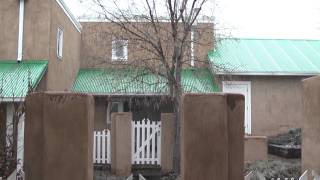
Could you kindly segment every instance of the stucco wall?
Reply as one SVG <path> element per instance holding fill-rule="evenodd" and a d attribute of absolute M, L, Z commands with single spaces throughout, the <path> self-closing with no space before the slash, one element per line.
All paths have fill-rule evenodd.
<path fill-rule="evenodd" d="M 49 59 L 49 51 L 50 23 L 51 13 L 50 15 L 51 9 L 51 0 L 29 0 L 25 2 L 24 30 L 23 49 L 23 59 Z"/>
<path fill-rule="evenodd" d="M 252 135 L 256 135 L 271 136 L 276 135 L 280 133 L 285 132 L 292 128 L 297 128 L 301 127 L 303 119 L 302 114 L 302 85 L 301 81 L 304 77 L 282 76 L 237 76 L 225 78 L 224 76 L 224 80 L 235 81 L 251 81 L 251 115 Z M 222 90 L 221 82 L 222 78 L 219 78 L 221 88 Z"/>
<path fill-rule="evenodd" d="M 51 15 L 50 36 L 49 45 L 50 49 L 49 58 L 50 58 L 47 75 L 47 90 L 70 90 L 76 77 L 79 68 L 80 50 L 81 35 L 57 3 L 56 0 L 52 0 Z M 58 27 L 61 27 L 63 30 L 63 58 L 60 60 L 57 59 L 56 48 L 56 40 Z"/>
<path fill-rule="evenodd" d="M 16 50 L 18 46 L 17 40 L 18 42 L 18 1 L 8 0 L 1 0 L 0 3 L 0 43 L 0 59 L 13 59 L 17 58 L 17 52 Z"/>
<path fill-rule="evenodd" d="M 320 148 L 320 108 L 320 76 L 310 78 L 303 81 L 303 101 L 304 109 L 303 114 L 305 118 L 303 122 L 302 137 L 302 171 L 309 170 L 313 170 L 319 174 L 320 170 L 320 161 L 318 157 L 319 156 Z"/>
<path fill-rule="evenodd" d="M 159 59 L 152 63 L 151 57 L 154 57 L 153 53 L 151 53 L 145 49 L 152 49 L 152 47 L 147 45 L 149 43 L 138 41 L 140 42 L 136 41 L 136 37 L 129 33 L 125 33 L 118 25 L 108 22 L 81 22 L 83 28 L 82 32 L 81 53 L 81 67 L 109 67 L 113 65 L 119 65 L 119 62 L 112 62 L 112 38 L 128 39 L 128 63 L 135 63 L 140 62 L 144 59 L 148 58 L 148 62 L 145 61 L 144 63 L 151 63 L 149 64 L 159 63 Z M 195 45 L 195 56 L 201 60 L 206 59 L 208 50 L 213 49 L 213 25 L 209 23 L 199 23 L 196 30 L 198 35 L 196 37 L 201 40 L 201 44 Z M 161 39 L 163 39 L 162 45 L 166 55 L 169 57 L 172 52 L 172 43 L 168 43 L 170 34 L 168 32 L 170 28 L 170 24 L 165 22 L 159 24 L 161 31 Z M 153 32 L 153 28 L 150 28 L 150 24 L 148 25 L 145 23 L 141 22 L 139 23 L 133 23 L 139 30 L 143 29 L 143 32 L 149 32 L 151 36 L 155 36 L 155 33 Z M 186 53 L 186 57 L 190 59 L 190 50 L 189 45 L 185 52 Z M 191 36 L 188 36 L 190 42 Z M 195 64 L 201 66 L 201 64 L 197 63 Z"/>
<path fill-rule="evenodd" d="M 240 95 L 220 94 L 185 94 L 182 99 L 181 128 L 181 179 L 184 180 L 210 180 L 214 179 L 225 180 L 238 180 L 243 179 L 244 153 L 244 97 Z"/>
<path fill-rule="evenodd" d="M 24 149 L 26 180 L 68 180 L 72 179 L 83 180 L 93 180 L 93 151 L 92 146 L 93 142 L 93 96 L 82 94 L 60 93 L 34 93 L 26 97 L 26 108 L 25 141 L 25 147 Z"/>

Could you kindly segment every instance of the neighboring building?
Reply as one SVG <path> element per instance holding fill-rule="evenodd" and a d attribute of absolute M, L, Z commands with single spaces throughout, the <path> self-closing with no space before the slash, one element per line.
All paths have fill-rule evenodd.
<path fill-rule="evenodd" d="M 308 77 L 320 74 L 320 41 L 314 40 L 294 40 L 264 39 L 225 39 L 220 42 L 215 50 L 209 53 L 210 61 L 223 68 L 215 70 L 220 86 L 223 91 L 244 94 L 246 98 L 246 133 L 254 135 L 258 135 L 273 136 L 293 128 L 301 128 L 304 120 L 302 113 L 302 85 L 301 80 Z"/>
<path fill-rule="evenodd" d="M 13 118 L 16 105 L 23 101 L 29 91 L 43 91 L 47 90 L 56 91 L 60 91 L 71 90 L 72 85 L 80 66 L 80 55 L 81 25 L 77 22 L 63 2 L 62 0 L 2 0 L 0 3 L 0 83 L 0 99 L 1 109 L 0 113 L 1 125 L 1 150 L 9 141 L 6 142 L 6 134 L 14 134 Z M 18 159 L 22 159 L 23 136 L 24 116 L 21 116 L 18 127 L 19 131 L 18 140 Z"/>

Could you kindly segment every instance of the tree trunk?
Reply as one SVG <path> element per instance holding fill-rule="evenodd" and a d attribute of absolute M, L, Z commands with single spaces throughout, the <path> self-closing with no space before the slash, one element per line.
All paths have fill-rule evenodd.
<path fill-rule="evenodd" d="M 180 98 L 181 100 L 180 96 L 179 98 L 176 98 L 174 103 L 175 109 L 175 139 L 173 153 L 173 170 L 176 174 L 180 174 L 180 163 L 181 159 L 180 146 L 180 130 L 181 120 L 180 122 L 181 116 Z"/>

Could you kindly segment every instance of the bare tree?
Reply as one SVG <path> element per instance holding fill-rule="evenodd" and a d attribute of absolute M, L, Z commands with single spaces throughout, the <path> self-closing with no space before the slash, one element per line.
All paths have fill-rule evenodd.
<path fill-rule="evenodd" d="M 23 166 L 23 149 L 24 151 L 23 142 L 24 123 L 25 113 L 25 105 L 24 98 L 14 92 L 17 91 L 18 87 L 12 89 L 13 91 L 10 95 L 10 97 L 6 97 L 4 88 L 8 87 L 5 87 L 3 82 L 12 80 L 10 74 L 3 76 L 1 80 L 0 103 L 0 133 L 1 131 L 0 138 L 0 177 L 6 177 L 10 176 L 13 171 L 17 169 L 17 179 L 20 179 L 24 177 Z M 32 88 L 31 73 L 29 69 L 26 78 L 23 74 L 15 76 L 17 78 L 23 78 L 27 84 L 27 95 L 35 90 Z"/>
<path fill-rule="evenodd" d="M 174 171 L 180 174 L 180 129 L 181 99 L 183 92 L 181 75 L 184 67 L 206 67 L 208 64 L 206 55 L 199 55 L 198 51 L 203 47 L 208 47 L 208 44 L 214 44 L 213 27 L 213 19 L 210 19 L 210 23 L 207 23 L 205 27 L 199 28 L 197 21 L 200 17 L 200 13 L 207 0 L 167 0 L 163 1 L 151 0 L 145 0 L 139 3 L 132 3 L 124 10 L 123 5 L 116 1 L 88 0 L 98 7 L 94 9 L 99 14 L 98 17 L 104 19 L 114 26 L 109 28 L 112 29 L 115 25 L 116 29 L 111 30 L 114 39 L 129 40 L 130 44 L 134 46 L 134 53 L 127 62 L 119 61 L 107 61 L 101 58 L 101 64 L 106 63 L 108 67 L 113 66 L 128 68 L 135 72 L 134 80 L 144 81 L 141 77 L 151 73 L 157 77 L 158 88 L 163 87 L 159 85 L 165 84 L 168 89 L 168 94 L 171 98 L 174 104 L 174 111 L 176 116 L 175 127 L 175 141 L 173 159 Z M 116 44 L 116 46 L 125 45 L 126 41 Z M 112 8 L 110 8 L 109 4 L 112 4 Z"/>

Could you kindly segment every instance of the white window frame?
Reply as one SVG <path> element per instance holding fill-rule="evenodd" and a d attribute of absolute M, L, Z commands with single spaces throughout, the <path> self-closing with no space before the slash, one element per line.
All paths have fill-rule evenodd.
<path fill-rule="evenodd" d="M 128 40 L 124 39 L 113 39 L 112 42 L 112 61 L 127 61 L 128 59 Z M 124 50 L 123 55 L 124 53 L 123 57 L 118 57 L 116 54 L 116 42 L 118 41 L 122 41 L 124 45 L 123 47 L 123 49 L 124 47 L 123 52 Z"/>
<path fill-rule="evenodd" d="M 245 124 L 245 127 L 247 127 L 245 132 L 246 134 L 250 134 L 252 133 L 252 129 L 251 112 L 251 82 L 249 81 L 223 81 L 222 84 L 223 92 L 226 92 L 225 87 L 227 85 L 246 85 L 248 89 L 247 96 L 247 106 L 244 108 L 248 108 L 245 111 L 246 114 L 247 112 L 247 120 L 245 118 L 245 123 L 247 122 L 247 125 Z"/>
<path fill-rule="evenodd" d="M 63 30 L 60 26 L 57 31 L 57 55 L 58 59 L 59 59 L 61 60 L 63 56 L 63 35 L 64 37 L 63 32 Z"/>

